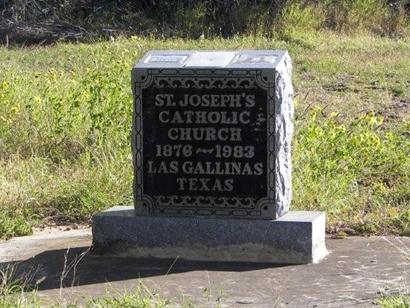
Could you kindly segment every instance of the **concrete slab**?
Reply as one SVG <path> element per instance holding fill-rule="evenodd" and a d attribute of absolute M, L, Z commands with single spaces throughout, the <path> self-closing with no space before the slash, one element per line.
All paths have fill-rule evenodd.
<path fill-rule="evenodd" d="M 276 220 L 224 219 L 219 218 L 144 216 L 135 216 L 133 207 L 127 206 L 116 206 L 93 216 L 92 222 L 94 251 L 102 254 L 125 257 L 134 257 L 179 258 L 198 261 L 227 261 L 285 263 L 300 264 L 320 261 L 327 253 L 325 245 L 325 213 L 310 211 L 291 211 Z"/>
<path fill-rule="evenodd" d="M 162 296 L 171 299 L 174 303 L 191 301 L 202 307 L 213 307 L 217 305 L 233 307 L 243 306 L 250 307 L 271 307 L 276 304 L 281 307 L 369 307 L 382 294 L 396 294 L 410 291 L 410 237 L 352 237 L 337 240 L 327 239 L 327 246 L 331 253 L 319 264 L 287 266 L 274 266 L 267 264 L 191 262 L 180 260 L 137 260 L 130 258 L 123 259 L 86 255 L 77 265 L 75 278 L 72 270 L 63 281 L 64 288 L 60 290 L 60 280 L 66 254 L 68 264 L 89 248 L 91 241 L 91 230 L 75 230 L 58 234 L 33 236 L 13 239 L 0 244 L 0 267 L 15 263 L 21 272 L 38 265 L 40 269 L 37 274 L 46 277 L 39 287 L 39 295 L 55 298 L 59 301 L 66 299 L 70 301 L 84 301 L 84 298 L 106 296 L 107 292 L 116 295 L 125 290 L 132 292 L 141 282 Z"/>

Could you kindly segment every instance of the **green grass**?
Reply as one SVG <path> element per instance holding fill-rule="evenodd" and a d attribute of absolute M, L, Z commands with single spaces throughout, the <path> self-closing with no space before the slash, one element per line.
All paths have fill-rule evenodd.
<path fill-rule="evenodd" d="M 105 297 L 94 299 L 89 299 L 85 298 L 81 304 L 74 302 L 69 303 L 65 302 L 58 303 L 53 300 L 43 296 L 40 297 L 36 291 L 34 291 L 27 293 L 17 293 L 4 295 L 0 295 L 0 306 L 6 308 L 22 308 L 53 307 L 57 308 L 62 307 L 69 307 L 74 308 L 78 307 L 97 308 L 107 307 L 130 308 L 148 308 L 153 307 L 158 308 L 175 307 L 175 304 L 168 300 L 161 298 L 156 295 L 151 293 L 145 286 L 140 286 L 133 292 L 127 292 L 123 294 L 117 294 L 114 296 L 108 293 Z M 383 297 L 374 302 L 381 308 L 410 308 L 410 296 L 406 295 L 398 295 L 396 296 Z M 188 302 L 178 303 L 178 307 L 196 307 L 193 303 Z M 214 307 L 218 307 L 217 303 Z"/>
<path fill-rule="evenodd" d="M 132 307 L 145 308 L 152 307 L 161 308 L 170 306 L 170 301 L 160 297 L 141 282 L 137 284 L 134 290 L 121 292 L 113 290 L 111 291 L 107 290 L 103 297 L 93 298 L 86 296 L 81 296 L 76 299 L 72 298 L 68 300 L 63 297 L 63 289 L 60 289 L 60 297 L 56 298 L 39 294 L 38 289 L 38 285 L 47 278 L 42 275 L 38 279 L 40 267 L 34 267 L 22 272 L 18 265 L 14 264 L 0 267 L 0 307 L 5 308 L 28 308 L 53 307 L 57 308 L 62 307 L 69 307 L 73 308 L 78 307 L 96 308 L 109 307 Z M 190 307 L 189 301 L 184 301 L 178 306 L 185 307 Z M 61 278 L 64 279 L 63 272 Z"/>
<path fill-rule="evenodd" d="M 410 306 L 410 295 L 397 295 L 399 296 L 394 296 L 384 297 L 378 300 L 377 303 L 380 307 L 385 308 L 409 308 Z"/>
<path fill-rule="evenodd" d="M 296 113 L 293 159 L 294 169 L 293 209 L 325 210 L 328 215 L 328 230 L 335 231 L 347 227 L 361 233 L 386 234 L 410 234 L 410 75 L 410 40 L 407 36 L 400 39 L 373 36 L 365 33 L 348 36 L 331 32 L 295 31 L 271 39 L 249 36 L 229 39 L 195 40 L 170 39 L 164 40 L 136 37 L 92 44 L 58 44 L 54 46 L 18 49 L 0 48 L 0 160 L 0 237 L 4 238 L 31 233 L 31 227 L 47 223 L 88 222 L 92 214 L 115 204 L 128 204 L 132 202 L 132 163 L 130 145 L 132 98 L 130 84 L 130 72 L 132 65 L 149 49 L 288 49 L 293 57 Z"/>
<path fill-rule="evenodd" d="M 151 293 L 145 286 L 141 285 L 133 292 L 126 292 L 123 294 L 118 293 L 114 295 L 107 292 L 106 296 L 98 299 L 84 298 L 82 303 L 70 302 L 66 302 L 63 300 L 58 301 L 54 299 L 39 295 L 36 291 L 3 295 L 0 294 L 0 306 L 6 308 L 30 308 L 51 307 L 55 308 L 66 307 L 75 308 L 79 307 L 94 308 L 112 307 L 113 308 L 149 308 L 153 307 L 158 308 L 173 307 L 169 301 L 161 298 L 156 295 Z M 179 307 L 193 307 L 192 306 L 183 304 Z"/>

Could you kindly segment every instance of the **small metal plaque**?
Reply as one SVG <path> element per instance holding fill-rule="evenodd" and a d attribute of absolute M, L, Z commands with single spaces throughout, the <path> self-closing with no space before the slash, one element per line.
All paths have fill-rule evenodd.
<path fill-rule="evenodd" d="M 188 57 L 187 55 L 164 55 L 158 54 L 160 55 L 153 55 L 147 58 L 144 62 L 147 63 L 163 63 L 180 64 L 184 63 Z"/>
<path fill-rule="evenodd" d="M 267 55 L 243 54 L 239 54 L 232 62 L 232 64 L 262 64 L 260 63 L 269 64 L 274 64 L 277 58 L 277 56 L 273 55 Z"/>
<path fill-rule="evenodd" d="M 254 61 L 249 55 L 239 56 L 233 52 L 222 52 L 223 56 L 208 52 L 194 54 L 185 60 L 183 67 L 159 69 L 157 66 L 150 68 L 145 65 L 134 69 L 134 95 L 135 99 L 133 144 L 135 172 L 134 190 L 137 214 L 185 216 L 217 216 L 243 218 L 275 218 L 274 200 L 275 196 L 274 156 L 275 146 L 274 129 L 275 125 L 274 78 L 274 69 L 226 69 L 235 58 L 238 63 L 255 62 L 273 63 L 275 55 L 262 55 Z"/>

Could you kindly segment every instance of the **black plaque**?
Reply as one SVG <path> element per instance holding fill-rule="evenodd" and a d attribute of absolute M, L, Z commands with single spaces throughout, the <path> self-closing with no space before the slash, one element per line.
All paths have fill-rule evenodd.
<path fill-rule="evenodd" d="M 136 200 L 140 203 L 136 208 L 140 214 L 159 215 L 171 215 L 226 216 L 242 218 L 275 218 L 274 201 L 274 96 L 273 75 L 260 70 L 184 69 L 147 69 L 140 72 L 134 86 L 135 103 L 133 144 L 135 171 L 134 191 Z"/>

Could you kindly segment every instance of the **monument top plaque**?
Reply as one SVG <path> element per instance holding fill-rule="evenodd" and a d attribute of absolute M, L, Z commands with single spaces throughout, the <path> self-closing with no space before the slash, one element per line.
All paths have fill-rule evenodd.
<path fill-rule="evenodd" d="M 291 62 L 287 51 L 260 50 L 256 51 L 150 51 L 133 67 L 132 80 L 134 99 L 133 132 L 134 182 L 135 211 L 137 215 L 200 216 L 243 218 L 276 219 L 288 211 L 291 195 L 291 175 L 290 144 L 293 127 L 292 121 L 293 111 L 292 105 Z"/>
<path fill-rule="evenodd" d="M 144 56 L 135 67 L 144 68 L 198 68 L 202 67 L 211 68 L 255 68 L 259 69 L 276 67 L 285 56 L 287 56 L 287 52 L 280 50 L 269 50 L 217 51 L 195 51 L 191 50 L 183 51 L 166 51 L 154 50 L 156 51 L 151 51 Z"/>

